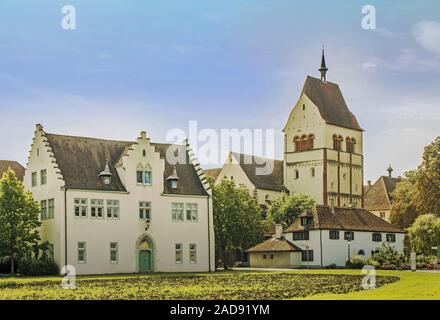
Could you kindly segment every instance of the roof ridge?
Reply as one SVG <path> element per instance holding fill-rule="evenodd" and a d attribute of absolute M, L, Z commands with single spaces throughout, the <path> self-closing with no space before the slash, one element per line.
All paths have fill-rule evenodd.
<path fill-rule="evenodd" d="M 261 156 L 248 154 L 244 153 L 237 152 L 231 151 L 234 155 L 247 156 L 255 158 L 259 158 L 267 160 L 279 161 L 283 161 L 284 160 L 275 159 Z"/>

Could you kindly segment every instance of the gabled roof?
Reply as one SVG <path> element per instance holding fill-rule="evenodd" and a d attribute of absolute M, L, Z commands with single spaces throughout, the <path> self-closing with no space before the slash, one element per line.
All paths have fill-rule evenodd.
<path fill-rule="evenodd" d="M 9 168 L 13 170 L 20 181 L 23 181 L 23 179 L 25 172 L 25 168 L 20 164 L 16 161 L 2 160 L 0 160 L 0 180 L 3 175 Z"/>
<path fill-rule="evenodd" d="M 328 123 L 356 130 L 363 130 L 359 125 L 355 116 L 350 111 L 347 105 L 340 89 L 337 84 L 329 82 L 324 82 L 319 79 L 309 76 L 307 76 L 302 92 L 316 105 L 323 120 Z"/>
<path fill-rule="evenodd" d="M 65 182 L 71 189 L 100 190 L 125 192 L 126 190 L 114 166 L 128 149 L 138 142 L 108 140 L 91 138 L 61 135 L 45 133 L 48 141 Z M 200 195 L 206 195 L 206 192 L 194 167 L 191 162 L 184 145 L 176 146 L 179 152 L 185 152 L 188 161 L 184 164 L 177 164 L 176 167 L 179 178 L 178 189 L 170 189 L 165 179 L 173 173 L 173 166 L 165 160 L 164 187 L 164 193 L 173 194 Z M 111 185 L 103 185 L 98 178 L 99 173 L 103 170 L 107 159 L 110 163 L 110 170 L 112 174 Z M 160 154 L 161 158 L 165 159 L 167 149 L 172 145 L 168 144 L 151 143 Z"/>
<path fill-rule="evenodd" d="M 240 166 L 253 185 L 257 188 L 261 189 L 279 191 L 286 191 L 283 182 L 283 161 L 271 159 L 250 155 L 243 154 L 239 153 L 232 153 L 234 157 L 238 162 Z M 266 163 L 272 161 L 274 164 L 272 173 L 267 175 L 258 174 L 257 168 L 264 168 L 266 165 Z"/>
<path fill-rule="evenodd" d="M 205 174 L 213 178 L 214 180 L 215 181 L 218 177 L 222 169 L 223 168 L 215 168 L 211 169 L 208 169 L 204 170 Z"/>
<path fill-rule="evenodd" d="M 389 210 L 392 203 L 391 194 L 395 189 L 397 185 L 402 179 L 393 177 L 381 176 L 367 191 L 364 196 L 364 205 L 365 209 L 370 210 Z"/>
<path fill-rule="evenodd" d="M 335 207 L 333 213 L 330 207 L 321 205 L 317 205 L 309 211 L 312 213 L 313 219 L 312 223 L 305 226 L 301 226 L 300 219 L 296 219 L 293 224 L 286 229 L 285 232 L 289 232 L 313 230 L 327 230 L 356 231 L 381 232 L 404 233 L 402 229 L 387 222 L 365 209 L 357 208 Z"/>
<path fill-rule="evenodd" d="M 302 251 L 300 248 L 288 240 L 283 237 L 281 238 L 277 238 L 273 237 L 273 238 L 267 240 L 247 250 L 248 253 L 265 252 L 298 252 Z"/>

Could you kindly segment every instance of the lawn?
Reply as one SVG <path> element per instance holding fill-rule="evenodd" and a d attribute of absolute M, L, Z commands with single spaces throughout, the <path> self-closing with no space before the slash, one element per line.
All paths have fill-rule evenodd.
<path fill-rule="evenodd" d="M 133 299 L 166 300 L 181 299 L 185 300 L 202 299 L 226 299 L 230 300 L 243 299 L 255 300 L 274 299 L 382 299 L 440 299 L 440 274 L 415 273 L 393 271 L 387 272 L 380 272 L 377 279 L 378 289 L 365 291 L 360 287 L 363 276 L 359 270 L 306 270 L 304 271 L 282 272 L 223 272 L 212 274 L 161 274 L 142 276 L 118 276 L 78 277 L 76 290 L 65 290 L 61 288 L 61 278 L 18 278 L 0 279 L 0 300 L 11 299 L 101 299 L 105 300 L 118 299 Z"/>

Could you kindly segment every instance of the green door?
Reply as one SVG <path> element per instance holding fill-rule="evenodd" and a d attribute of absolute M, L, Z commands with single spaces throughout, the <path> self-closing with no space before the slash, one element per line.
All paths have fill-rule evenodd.
<path fill-rule="evenodd" d="M 147 250 L 143 250 L 145 251 L 140 251 L 139 256 L 139 263 L 140 273 L 145 273 L 152 272 L 152 256 L 151 251 Z"/>

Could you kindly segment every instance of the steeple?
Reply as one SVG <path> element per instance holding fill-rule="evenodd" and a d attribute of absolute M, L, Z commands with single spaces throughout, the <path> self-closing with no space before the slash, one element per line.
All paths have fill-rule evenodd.
<path fill-rule="evenodd" d="M 324 51 L 324 46 L 322 49 L 322 53 L 321 66 L 319 70 L 321 74 L 321 80 L 324 84 L 326 81 L 326 73 L 328 70 L 328 68 L 326 67 Z"/>
<path fill-rule="evenodd" d="M 392 173 L 394 170 L 391 166 L 391 164 L 390 164 L 387 170 L 389 174 L 389 177 L 392 177 Z"/>

